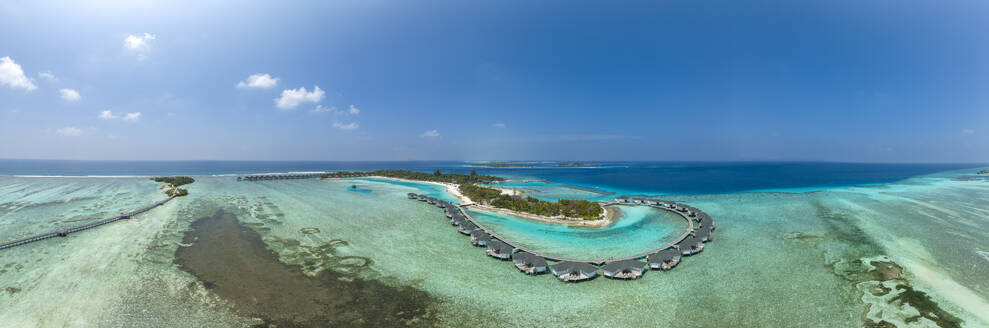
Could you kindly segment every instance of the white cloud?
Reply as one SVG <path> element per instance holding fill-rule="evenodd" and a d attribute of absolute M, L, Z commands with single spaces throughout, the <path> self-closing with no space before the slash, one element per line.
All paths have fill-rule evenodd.
<path fill-rule="evenodd" d="M 55 133 L 60 136 L 64 136 L 73 137 L 82 135 L 83 131 L 81 129 L 73 127 L 64 127 L 66 128 L 61 128 L 56 130 Z"/>
<path fill-rule="evenodd" d="M 420 133 L 420 137 L 437 137 L 440 135 L 436 129 L 431 130 L 427 131 L 426 131 L 421 134 Z"/>
<path fill-rule="evenodd" d="M 334 106 L 325 107 L 321 105 L 317 105 L 313 110 L 310 110 L 310 112 L 317 113 L 329 112 L 338 115 L 357 115 L 362 111 L 353 105 L 350 105 L 348 110 L 341 110 Z"/>
<path fill-rule="evenodd" d="M 58 79 L 57 78 L 54 74 L 49 71 L 44 71 L 46 72 L 38 72 L 37 75 L 39 78 L 51 81 L 55 81 Z"/>
<path fill-rule="evenodd" d="M 309 112 L 311 112 L 315 113 L 332 112 L 336 113 L 338 110 L 335 106 L 325 107 L 321 105 L 317 105 L 314 109 Z"/>
<path fill-rule="evenodd" d="M 103 110 L 105 111 L 101 111 L 98 117 L 105 120 L 114 119 L 116 119 L 120 117 L 118 115 L 114 115 L 112 111 L 110 110 Z"/>
<path fill-rule="evenodd" d="M 125 113 L 122 115 L 115 114 L 110 110 L 104 110 L 100 112 L 98 118 L 106 120 L 121 119 L 125 121 L 132 122 L 138 121 L 141 116 L 141 112 Z"/>
<path fill-rule="evenodd" d="M 506 126 L 506 124 L 504 123 L 497 123 L 493 124 L 494 127 L 501 128 L 505 128 Z"/>
<path fill-rule="evenodd" d="M 974 129 L 966 128 L 961 130 L 961 133 L 965 135 L 971 135 L 975 134 L 976 131 Z"/>
<path fill-rule="evenodd" d="M 343 124 L 339 122 L 333 122 L 333 127 L 345 130 L 351 130 L 356 129 L 360 126 L 355 122 L 352 122 L 347 124 Z"/>
<path fill-rule="evenodd" d="M 147 58 L 147 53 L 151 52 L 151 43 L 156 39 L 156 35 L 148 33 L 144 33 L 144 34 L 140 36 L 134 35 L 129 35 L 125 38 L 124 43 L 124 49 L 134 52 L 138 54 L 138 59 L 143 60 Z"/>
<path fill-rule="evenodd" d="M 22 88 L 28 91 L 32 91 L 38 88 L 30 79 L 26 77 L 20 65 L 14 62 L 8 55 L 4 57 L 0 58 L 0 84 L 8 86 L 12 88 Z"/>
<path fill-rule="evenodd" d="M 81 98 L 80 94 L 76 91 L 72 89 L 60 89 L 59 92 L 61 98 L 66 101 L 73 102 L 80 100 Z"/>
<path fill-rule="evenodd" d="M 121 118 L 125 121 L 128 121 L 133 122 L 139 120 L 141 116 L 141 112 L 135 112 L 133 113 L 127 113 Z"/>
<path fill-rule="evenodd" d="M 235 86 L 238 88 L 261 88 L 265 89 L 273 87 L 277 85 L 279 78 L 274 78 L 267 74 L 261 74 L 259 73 L 250 75 L 245 81 L 241 81 Z"/>
<path fill-rule="evenodd" d="M 325 94 L 326 93 L 317 86 L 314 86 L 314 90 L 310 93 L 303 87 L 296 89 L 286 89 L 281 92 L 281 97 L 274 99 L 276 106 L 280 109 L 292 109 L 300 105 L 301 103 L 306 102 L 316 103 L 322 100 Z"/>

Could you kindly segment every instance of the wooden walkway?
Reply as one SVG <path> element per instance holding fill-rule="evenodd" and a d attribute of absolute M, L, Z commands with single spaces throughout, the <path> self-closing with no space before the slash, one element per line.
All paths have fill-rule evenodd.
<path fill-rule="evenodd" d="M 123 219 L 128 219 L 135 215 L 141 214 L 164 204 L 178 196 L 171 196 L 165 199 L 123 214 L 110 218 L 68 228 L 59 229 L 53 232 L 45 233 L 4 243 L 0 243 L 0 250 L 18 246 L 55 237 L 64 237 L 71 233 L 77 232 L 93 228 L 114 222 Z"/>
<path fill-rule="evenodd" d="M 259 181 L 280 180 L 303 179 L 319 178 L 328 173 L 319 172 L 321 173 L 307 173 L 293 174 L 289 173 L 281 174 L 272 174 L 254 175 L 238 176 L 237 179 L 239 181 Z"/>
<path fill-rule="evenodd" d="M 599 265 L 609 262 L 624 260 L 632 260 L 644 258 L 650 255 L 671 247 L 679 243 L 689 236 L 694 229 L 694 221 L 685 213 L 658 205 L 637 204 L 663 209 L 677 214 L 684 218 L 688 223 L 688 227 L 683 234 L 673 241 L 660 247 L 635 255 L 618 258 L 606 258 L 582 259 L 561 257 L 545 254 L 526 248 L 500 236 L 492 230 L 485 227 L 474 219 L 459 205 L 453 205 L 472 223 L 493 237 L 515 248 L 544 258 L 545 259 L 555 261 L 562 261 L 581 262 Z M 614 201 L 604 204 L 604 206 L 615 205 L 621 204 Z"/>

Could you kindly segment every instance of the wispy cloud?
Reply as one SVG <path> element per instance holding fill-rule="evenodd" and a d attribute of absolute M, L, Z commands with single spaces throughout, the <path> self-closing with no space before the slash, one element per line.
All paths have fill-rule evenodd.
<path fill-rule="evenodd" d="M 279 78 L 274 78 L 267 74 L 263 74 L 259 73 L 250 75 L 245 81 L 241 81 L 235 86 L 238 88 L 257 88 L 266 89 L 271 88 L 277 85 Z"/>
<path fill-rule="evenodd" d="M 156 35 L 149 33 L 143 33 L 143 35 L 128 35 L 124 40 L 124 48 L 129 51 L 136 53 L 138 60 L 143 60 L 147 58 L 147 54 L 151 52 L 151 46 L 153 42 L 157 38 Z"/>
<path fill-rule="evenodd" d="M 83 130 L 80 129 L 75 127 L 63 127 L 65 128 L 56 129 L 55 134 L 61 136 L 74 137 L 79 136 L 83 134 Z"/>
<path fill-rule="evenodd" d="M 122 115 L 115 114 L 110 110 L 102 110 L 98 116 L 101 119 L 108 120 L 121 119 L 125 121 L 132 122 L 138 121 L 141 117 L 141 112 L 125 113 Z"/>
<path fill-rule="evenodd" d="M 333 127 L 344 130 L 351 130 L 356 129 L 360 126 L 355 122 L 353 122 L 346 124 L 344 124 L 340 122 L 333 122 Z"/>
<path fill-rule="evenodd" d="M 505 128 L 506 126 L 506 124 L 504 123 L 494 123 L 493 126 L 499 128 Z"/>
<path fill-rule="evenodd" d="M 126 113 L 122 118 L 122 120 L 132 122 L 138 121 L 141 117 L 141 113 L 139 112 L 135 112 L 133 113 Z"/>
<path fill-rule="evenodd" d="M 326 93 L 317 86 L 315 86 L 312 92 L 307 91 L 306 88 L 302 87 L 295 89 L 287 89 L 283 90 L 279 98 L 274 99 L 277 108 L 282 109 L 292 109 L 298 107 L 301 103 L 306 102 L 316 103 L 322 100 L 325 94 Z"/>
<path fill-rule="evenodd" d="M 317 105 L 313 110 L 310 110 L 310 112 L 317 113 L 330 112 L 334 112 L 334 113 L 338 112 L 338 110 L 335 106 L 331 106 L 327 107 L 321 105 Z"/>
<path fill-rule="evenodd" d="M 426 131 L 420 134 L 420 137 L 436 137 L 440 136 L 439 132 L 435 129 L 427 131 Z"/>
<path fill-rule="evenodd" d="M 37 89 L 37 86 L 24 73 L 20 65 L 13 61 L 8 55 L 4 57 L 0 58 L 0 84 L 16 89 L 18 88 L 30 91 Z"/>
<path fill-rule="evenodd" d="M 973 129 L 967 128 L 961 130 L 961 133 L 965 135 L 972 135 L 976 133 L 977 132 Z"/>
<path fill-rule="evenodd" d="M 47 71 L 43 72 L 38 72 L 37 75 L 39 78 L 51 81 L 56 81 L 57 77 L 50 71 Z"/>
<path fill-rule="evenodd" d="M 554 142 L 584 141 L 620 140 L 631 139 L 641 139 L 641 136 L 616 135 L 597 134 L 589 134 L 585 135 L 539 135 L 523 137 L 524 141 Z"/>
<path fill-rule="evenodd" d="M 71 89 L 60 89 L 59 92 L 61 99 L 62 99 L 69 102 L 75 102 L 80 100 L 81 98 L 80 94 L 75 90 Z"/>
<path fill-rule="evenodd" d="M 360 113 L 361 112 L 355 105 L 351 104 L 349 107 L 349 111 L 348 109 L 349 114 L 356 115 Z"/>

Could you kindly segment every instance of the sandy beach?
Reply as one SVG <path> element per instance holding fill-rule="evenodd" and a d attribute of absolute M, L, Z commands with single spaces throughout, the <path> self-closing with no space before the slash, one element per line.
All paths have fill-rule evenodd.
<path fill-rule="evenodd" d="M 466 196 L 460 193 L 458 184 L 427 181 L 422 181 L 380 176 L 368 176 L 367 178 L 387 179 L 391 180 L 415 183 L 431 184 L 445 187 L 446 191 L 456 197 L 460 202 L 460 206 L 469 206 L 473 209 L 490 212 L 513 216 L 529 220 L 557 224 L 586 227 L 596 227 L 598 228 L 610 226 L 621 217 L 621 211 L 615 206 L 602 206 L 603 210 L 601 218 L 593 221 L 573 218 L 569 218 L 562 216 L 549 217 L 528 213 L 515 211 L 476 203 Z M 522 192 L 507 188 L 491 187 L 500 190 L 502 194 L 511 195 L 516 194 L 520 196 L 525 194 Z M 352 179 L 350 178 L 328 178 L 331 179 Z"/>

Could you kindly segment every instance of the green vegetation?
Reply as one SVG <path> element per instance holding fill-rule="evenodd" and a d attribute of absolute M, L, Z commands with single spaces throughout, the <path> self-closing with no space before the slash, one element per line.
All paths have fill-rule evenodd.
<path fill-rule="evenodd" d="M 180 186 L 193 183 L 195 181 L 192 177 L 178 176 L 176 177 L 155 177 L 151 179 L 156 182 L 169 184 L 169 186 L 164 192 L 169 196 L 175 196 L 179 197 L 188 195 L 188 191 L 186 189 L 178 188 Z"/>
<path fill-rule="evenodd" d="M 186 189 L 178 188 L 171 188 L 166 190 L 166 194 L 169 196 L 175 196 L 179 197 L 188 195 L 188 191 Z"/>
<path fill-rule="evenodd" d="M 162 183 L 166 183 L 176 187 L 195 182 L 194 178 L 183 176 L 178 176 L 174 177 L 156 177 L 152 178 L 153 181 Z"/>
<path fill-rule="evenodd" d="M 461 193 L 475 201 L 487 204 L 496 207 L 522 212 L 551 217 L 560 215 L 588 220 L 598 220 L 603 211 L 602 207 L 597 203 L 584 200 L 570 200 L 562 199 L 555 202 L 546 201 L 531 197 L 523 198 L 504 195 L 497 189 L 470 184 L 462 184 L 458 187 Z"/>
<path fill-rule="evenodd" d="M 504 179 L 500 177 L 476 174 L 465 174 L 443 173 L 438 169 L 432 173 L 426 173 L 407 170 L 382 170 L 366 172 L 345 172 L 347 171 L 329 173 L 322 176 L 324 178 L 350 178 L 357 177 L 378 176 L 423 181 L 440 182 L 461 184 L 478 183 L 489 183 L 497 181 L 503 181 Z"/>

